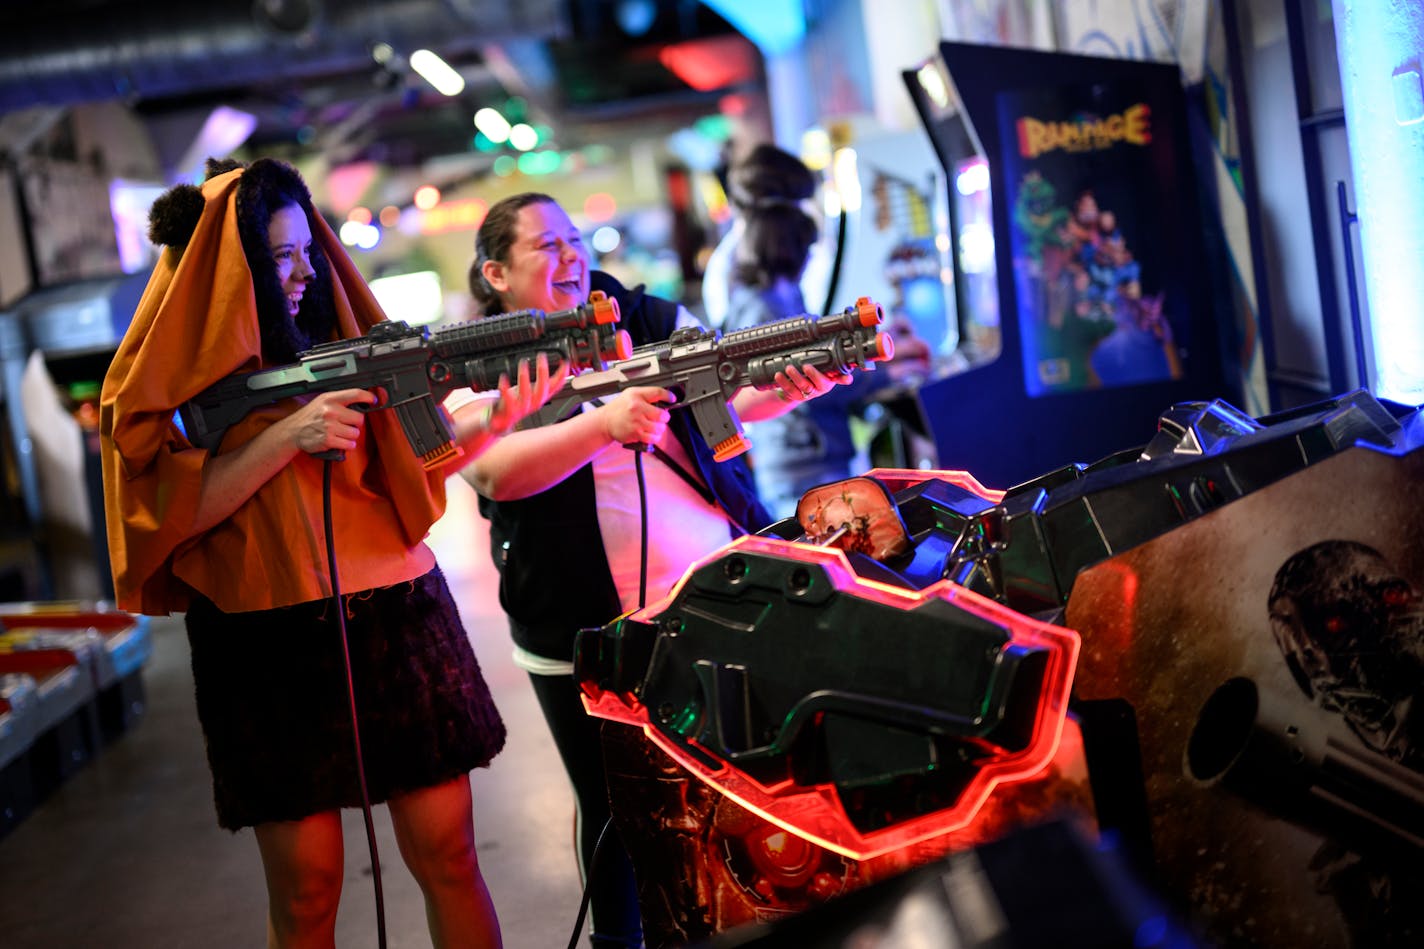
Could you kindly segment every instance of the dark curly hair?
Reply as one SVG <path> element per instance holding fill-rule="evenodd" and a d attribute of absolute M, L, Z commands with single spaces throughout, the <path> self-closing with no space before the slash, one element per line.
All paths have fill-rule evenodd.
<path fill-rule="evenodd" d="M 764 144 L 755 147 L 745 158 L 730 169 L 728 179 L 729 198 L 744 219 L 745 235 L 737 251 L 734 279 L 753 288 L 765 288 L 782 277 L 798 281 L 818 233 L 817 223 L 800 206 L 800 202 L 814 197 L 817 182 L 814 174 L 795 156 L 772 145 Z"/>
<path fill-rule="evenodd" d="M 317 218 L 309 190 L 298 172 L 290 164 L 274 159 L 259 159 L 247 165 L 232 159 L 207 159 L 205 173 L 207 180 L 235 169 L 245 169 L 237 187 L 236 206 L 239 233 L 252 277 L 265 363 L 284 363 L 294 361 L 296 354 L 332 337 L 337 322 L 331 288 L 331 268 L 319 245 L 312 245 L 311 265 L 316 275 L 304 294 L 296 320 L 291 319 L 270 250 L 268 230 L 273 213 L 292 204 L 301 208 L 311 223 Z M 198 223 L 205 203 L 199 187 L 183 183 L 171 189 L 155 201 L 149 216 L 149 239 L 156 244 L 172 247 L 183 253 Z"/>
<path fill-rule="evenodd" d="M 500 200 L 490 208 L 476 235 L 475 244 L 475 255 L 468 274 L 471 293 L 481 314 L 492 315 L 504 312 L 504 305 L 500 296 L 483 275 L 483 264 L 490 260 L 507 263 L 510 248 L 515 238 L 519 212 L 525 207 L 541 203 L 558 204 L 554 198 L 544 193 L 524 192 Z"/>
<path fill-rule="evenodd" d="M 331 268 L 318 244 L 313 244 L 310 260 L 315 276 L 303 296 L 299 312 L 295 320 L 289 317 L 285 298 L 271 253 L 268 233 L 272 214 L 293 204 L 301 208 L 311 225 L 317 217 L 308 188 L 295 168 L 283 161 L 264 158 L 251 162 L 239 180 L 236 195 L 236 209 L 239 231 L 253 280 L 265 360 L 273 362 L 290 362 L 302 351 L 331 338 L 336 324 L 334 303 L 331 294 Z"/>

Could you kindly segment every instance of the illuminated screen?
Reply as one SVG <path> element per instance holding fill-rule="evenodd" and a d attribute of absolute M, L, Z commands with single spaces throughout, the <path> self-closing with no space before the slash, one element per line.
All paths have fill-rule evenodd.
<path fill-rule="evenodd" d="M 433 271 L 419 271 L 410 273 L 386 276 L 369 280 L 370 289 L 389 319 L 403 321 L 410 325 L 423 325 L 438 322 L 444 315 L 443 293 L 438 274 Z"/>
<path fill-rule="evenodd" d="M 149 268 L 156 261 L 158 250 L 147 238 L 148 216 L 152 204 L 166 189 L 161 183 L 115 179 L 109 184 L 109 198 L 120 264 L 123 272 L 128 274 Z"/>
<path fill-rule="evenodd" d="M 108 182 L 90 167 L 79 163 L 42 157 L 29 157 L 19 162 L 18 167 L 38 287 L 51 287 L 88 279 L 114 277 L 122 272 L 111 223 L 98 208 L 103 208 L 108 202 Z"/>

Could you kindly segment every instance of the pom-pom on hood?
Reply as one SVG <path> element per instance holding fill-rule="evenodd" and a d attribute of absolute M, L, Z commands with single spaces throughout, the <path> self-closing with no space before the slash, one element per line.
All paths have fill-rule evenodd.
<path fill-rule="evenodd" d="M 200 189 L 192 184 L 179 184 L 156 199 L 150 209 L 148 236 L 152 244 L 182 249 L 187 245 L 195 230 L 204 208 L 205 200 Z"/>

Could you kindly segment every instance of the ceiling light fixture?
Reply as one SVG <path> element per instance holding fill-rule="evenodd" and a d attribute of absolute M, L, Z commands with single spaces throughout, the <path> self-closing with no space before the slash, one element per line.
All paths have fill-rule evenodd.
<path fill-rule="evenodd" d="M 434 52 L 424 49 L 418 49 L 411 54 L 409 59 L 410 67 L 443 95 L 452 97 L 462 92 L 465 86 L 464 78 Z"/>
<path fill-rule="evenodd" d="M 520 123 L 511 127 L 509 134 L 509 144 L 518 150 L 527 152 L 535 148 L 539 142 L 539 135 L 531 125 Z"/>
<path fill-rule="evenodd" d="M 510 135 L 511 125 L 498 110 L 490 107 L 485 107 L 478 110 L 474 116 L 474 123 L 478 130 L 493 143 L 501 144 L 507 141 Z"/>

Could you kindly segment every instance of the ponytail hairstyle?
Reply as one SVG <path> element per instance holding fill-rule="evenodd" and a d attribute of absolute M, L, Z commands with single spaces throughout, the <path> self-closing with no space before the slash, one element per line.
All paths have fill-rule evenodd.
<path fill-rule="evenodd" d="M 310 259 L 315 275 L 302 298 L 297 319 L 290 318 L 269 245 L 269 225 L 274 212 L 292 205 L 300 207 L 313 226 L 317 217 L 308 188 L 292 165 L 273 159 L 258 159 L 249 165 L 230 159 L 207 159 L 204 178 L 208 179 L 242 168 L 235 199 L 238 230 L 252 280 L 265 363 L 278 364 L 295 361 L 296 354 L 331 338 L 337 325 L 331 286 L 331 268 L 318 243 L 314 242 Z M 173 248 L 181 257 L 198 225 L 206 202 L 199 187 L 181 183 L 155 200 L 149 214 L 149 238 L 154 244 Z"/>
<path fill-rule="evenodd" d="M 754 148 L 745 158 L 730 169 L 728 177 L 729 198 L 743 218 L 745 233 L 737 248 L 733 276 L 736 281 L 756 289 L 765 289 L 781 278 L 798 281 L 818 235 L 818 223 L 803 209 L 802 203 L 814 198 L 817 183 L 814 174 L 795 156 L 770 144 L 762 144 Z"/>
<path fill-rule="evenodd" d="M 525 192 L 501 199 L 490 208 L 477 232 L 475 242 L 475 255 L 468 274 L 470 290 L 480 314 L 485 316 L 504 313 L 504 303 L 498 291 L 493 288 L 483 274 L 484 262 L 491 261 L 507 264 L 511 247 L 515 239 L 519 213 L 525 207 L 542 203 L 557 204 L 554 198 L 544 193 Z"/>

